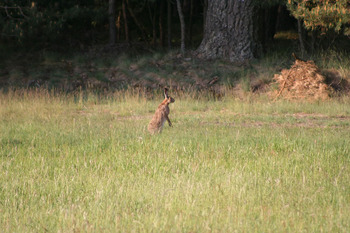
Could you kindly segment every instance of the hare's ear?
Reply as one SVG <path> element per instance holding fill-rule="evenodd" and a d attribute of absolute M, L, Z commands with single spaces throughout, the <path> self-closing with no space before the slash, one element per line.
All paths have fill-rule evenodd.
<path fill-rule="evenodd" d="M 168 99 L 169 98 L 168 93 L 168 89 L 166 88 L 164 88 L 164 94 L 166 99 Z"/>

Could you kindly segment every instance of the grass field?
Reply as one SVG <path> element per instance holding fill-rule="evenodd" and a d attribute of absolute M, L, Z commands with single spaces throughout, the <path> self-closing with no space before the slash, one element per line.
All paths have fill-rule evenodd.
<path fill-rule="evenodd" d="M 173 127 L 165 126 L 162 135 L 151 136 L 146 132 L 147 125 L 161 99 L 160 95 L 152 99 L 131 92 L 119 92 L 103 98 L 90 94 L 67 95 L 51 94 L 45 91 L 10 91 L 0 96 L 0 232 L 350 232 L 350 98 L 341 98 L 324 102 L 304 103 L 279 101 L 271 102 L 262 97 L 241 100 L 228 96 L 219 101 L 177 93 L 172 95 L 177 100 L 170 108 Z"/>

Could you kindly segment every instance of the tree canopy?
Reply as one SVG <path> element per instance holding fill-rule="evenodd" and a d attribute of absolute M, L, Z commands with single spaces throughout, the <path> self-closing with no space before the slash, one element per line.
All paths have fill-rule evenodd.
<path fill-rule="evenodd" d="M 349 26 L 350 22 L 350 1 L 346 0 L 288 0 L 287 6 L 295 18 L 302 19 L 306 28 L 311 30 L 320 29 L 328 30 L 329 29 L 333 29 L 336 31 L 340 31 L 345 26 Z"/>

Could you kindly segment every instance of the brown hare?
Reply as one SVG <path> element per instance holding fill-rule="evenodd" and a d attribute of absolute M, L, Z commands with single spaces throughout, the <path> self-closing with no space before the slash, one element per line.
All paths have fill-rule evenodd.
<path fill-rule="evenodd" d="M 170 109 L 169 108 L 169 104 L 175 102 L 175 99 L 169 96 L 168 93 L 168 89 L 166 88 L 164 88 L 164 92 L 165 98 L 162 102 L 158 107 L 153 117 L 148 126 L 148 131 L 152 134 L 159 133 L 161 132 L 165 121 L 167 120 L 169 124 L 170 128 L 172 126 L 171 122 L 169 118 Z"/>

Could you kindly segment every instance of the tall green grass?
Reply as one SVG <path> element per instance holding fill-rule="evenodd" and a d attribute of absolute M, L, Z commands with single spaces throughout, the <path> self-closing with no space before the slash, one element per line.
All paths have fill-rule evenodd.
<path fill-rule="evenodd" d="M 348 232 L 350 228 L 350 102 L 348 98 L 316 103 L 272 102 L 261 99 L 237 100 L 228 95 L 220 101 L 194 97 L 185 93 L 173 93 L 176 102 L 170 106 L 173 128 L 166 125 L 161 135 L 149 136 L 146 127 L 161 99 L 160 94 L 151 99 L 144 93 L 137 93 L 130 90 L 101 97 L 88 93 L 80 93 L 75 96 L 51 93 L 46 91 L 11 91 L 0 96 L 0 228 L 3 232 L 225 232 Z"/>

